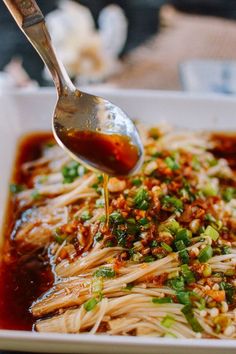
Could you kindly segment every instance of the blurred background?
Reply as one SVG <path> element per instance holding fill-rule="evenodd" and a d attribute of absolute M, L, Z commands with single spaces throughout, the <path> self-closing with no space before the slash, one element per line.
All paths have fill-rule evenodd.
<path fill-rule="evenodd" d="M 226 94 L 236 94 L 236 0 L 110 0 L 83 0 L 79 1 L 61 0 L 37 0 L 45 17 L 56 50 L 74 82 L 78 85 L 104 85 L 109 87 L 138 88 L 169 90 L 184 90 L 198 92 L 218 92 Z M 35 51 L 18 28 L 2 2 L 0 4 L 0 90 L 4 87 L 35 88 L 42 86 L 52 86 L 52 81 L 41 60 Z"/>

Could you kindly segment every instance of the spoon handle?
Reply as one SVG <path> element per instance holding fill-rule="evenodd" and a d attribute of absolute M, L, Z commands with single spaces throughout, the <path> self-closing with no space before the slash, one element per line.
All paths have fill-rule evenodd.
<path fill-rule="evenodd" d="M 23 29 L 31 26 L 37 23 L 44 21 L 44 17 L 36 2 L 35 1 L 19 0 L 7 1 L 9 0 L 3 0 L 20 28 Z"/>
<path fill-rule="evenodd" d="M 52 45 L 50 36 L 46 27 L 44 17 L 40 9 L 37 4 L 35 0 L 3 0 L 16 22 L 20 28 L 37 51 L 41 57 L 51 73 L 53 80 L 58 92 L 58 95 L 60 95 L 67 91 L 75 92 L 75 88 L 70 79 L 63 65 L 57 58 L 56 54 Z"/>

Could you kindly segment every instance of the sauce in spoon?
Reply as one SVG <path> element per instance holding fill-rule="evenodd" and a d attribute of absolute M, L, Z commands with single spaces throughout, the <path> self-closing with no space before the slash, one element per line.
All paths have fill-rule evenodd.
<path fill-rule="evenodd" d="M 113 176 L 128 176 L 135 168 L 140 158 L 139 150 L 131 141 L 129 137 L 117 134 L 106 134 L 94 131 L 83 131 L 72 129 L 66 130 L 62 129 L 57 133 L 62 142 L 73 154 L 84 162 L 88 162 L 89 165 L 96 169 Z"/>

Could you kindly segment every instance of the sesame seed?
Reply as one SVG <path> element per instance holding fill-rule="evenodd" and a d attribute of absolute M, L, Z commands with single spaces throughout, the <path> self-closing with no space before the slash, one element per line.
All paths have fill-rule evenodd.
<path fill-rule="evenodd" d="M 219 312 L 219 310 L 218 309 L 214 307 L 215 308 L 210 309 L 209 312 L 209 313 L 211 317 L 215 317 L 218 316 Z"/>
<path fill-rule="evenodd" d="M 219 285 L 217 283 L 213 285 L 212 289 L 215 290 L 219 290 Z"/>
<path fill-rule="evenodd" d="M 200 313 L 201 318 L 202 317 L 206 317 L 207 313 L 207 311 L 205 310 L 201 310 Z"/>

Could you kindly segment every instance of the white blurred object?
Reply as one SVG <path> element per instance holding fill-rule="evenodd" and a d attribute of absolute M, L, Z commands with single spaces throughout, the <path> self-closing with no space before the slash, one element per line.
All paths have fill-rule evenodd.
<path fill-rule="evenodd" d="M 123 11 L 119 6 L 113 4 L 109 5 L 102 10 L 98 18 L 99 30 L 104 48 L 106 52 L 110 57 L 117 58 L 123 49 L 127 38 L 128 27 L 128 23 Z"/>
<path fill-rule="evenodd" d="M 15 87 L 15 83 L 13 79 L 10 74 L 9 74 L 5 72 L 0 72 L 0 92 L 5 92 L 3 91 L 11 89 Z"/>
<path fill-rule="evenodd" d="M 224 60 L 209 60 L 204 59 L 200 60 L 190 60 L 182 63 L 180 67 L 180 72 L 182 85 L 184 90 L 194 92 L 209 92 L 225 94 L 236 94 L 236 61 Z"/>
<path fill-rule="evenodd" d="M 24 69 L 22 65 L 22 63 L 21 59 L 17 58 L 12 58 L 12 60 L 5 66 L 4 71 L 0 72 L 0 92 L 6 91 L 10 91 L 11 89 L 18 88 L 34 88 L 38 86 L 38 83 L 35 81 L 30 79 L 30 78 Z"/>
<path fill-rule="evenodd" d="M 101 26 L 101 30 L 96 30 L 94 21 L 90 12 L 86 7 L 69 0 L 64 0 L 60 2 L 60 8 L 47 15 L 46 20 L 53 42 L 59 57 L 65 66 L 70 76 L 74 77 L 78 80 L 79 84 L 85 84 L 91 82 L 99 82 L 112 73 L 116 72 L 119 68 L 119 63 L 117 57 L 124 45 L 127 34 L 127 24 L 125 16 L 122 17 L 122 10 L 116 6 L 111 6 L 103 10 L 99 18 L 99 22 Z M 112 16 L 113 20 L 117 21 L 117 24 L 110 24 L 111 28 L 109 33 L 109 21 L 107 16 Z"/>

